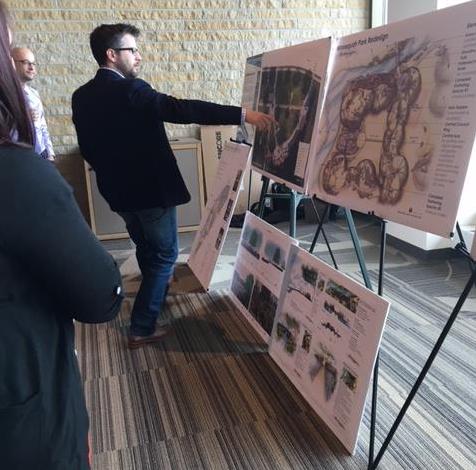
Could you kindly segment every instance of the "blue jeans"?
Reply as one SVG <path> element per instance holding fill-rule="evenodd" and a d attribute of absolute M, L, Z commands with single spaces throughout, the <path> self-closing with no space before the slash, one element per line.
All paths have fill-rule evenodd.
<path fill-rule="evenodd" d="M 176 207 L 162 208 L 158 207 L 131 212 L 119 212 L 120 216 L 125 220 L 127 229 L 136 246 L 136 256 L 142 276 L 142 281 L 132 309 L 130 333 L 135 336 L 147 336 L 154 333 L 156 322 L 161 312 L 168 288 L 168 283 L 173 271 L 178 252 Z"/>

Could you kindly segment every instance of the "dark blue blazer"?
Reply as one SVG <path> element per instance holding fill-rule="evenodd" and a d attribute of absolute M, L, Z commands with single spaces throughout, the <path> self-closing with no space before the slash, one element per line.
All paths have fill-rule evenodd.
<path fill-rule="evenodd" d="M 146 82 L 140 79 L 127 79 L 108 69 L 100 69 L 93 79 L 74 92 L 72 100 L 73 119 L 82 155 L 96 172 L 99 190 L 114 211 L 132 211 L 156 207 L 169 207 L 189 202 L 190 196 L 179 170 L 165 131 L 164 122 L 187 124 L 191 123 L 212 125 L 223 124 L 239 124 L 241 119 L 241 107 L 225 106 L 197 100 L 182 100 L 157 92 Z"/>

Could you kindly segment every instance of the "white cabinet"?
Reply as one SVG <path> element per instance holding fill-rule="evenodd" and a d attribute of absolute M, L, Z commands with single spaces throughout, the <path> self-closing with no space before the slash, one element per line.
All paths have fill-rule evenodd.
<path fill-rule="evenodd" d="M 193 139 L 178 139 L 170 142 L 180 170 L 191 195 L 191 202 L 177 207 L 177 215 L 179 231 L 189 231 L 198 229 L 204 206 L 204 194 L 202 160 L 201 144 L 199 140 Z M 109 206 L 99 192 L 97 186 L 95 173 L 85 161 L 86 180 L 91 227 L 96 236 L 101 240 L 125 238 L 129 237 L 123 219 L 117 214 L 110 210 Z"/>

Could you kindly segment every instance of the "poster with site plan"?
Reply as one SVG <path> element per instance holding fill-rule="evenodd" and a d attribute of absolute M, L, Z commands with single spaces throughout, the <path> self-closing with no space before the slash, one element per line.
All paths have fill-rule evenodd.
<path fill-rule="evenodd" d="M 439 235 L 449 237 L 453 229 L 475 134 L 476 119 L 476 1 L 464 4 L 341 38 L 333 44 L 322 112 L 318 124 L 318 130 L 312 144 L 312 167 L 309 192 L 331 203 L 364 212 L 372 212 L 383 218 Z"/>
<path fill-rule="evenodd" d="M 299 247 L 292 246 L 270 341 L 269 353 L 316 412 L 323 420 L 350 453 L 354 453 L 370 380 L 389 307 L 388 302 Z"/>
<path fill-rule="evenodd" d="M 319 108 L 319 98 L 328 62 L 331 40 L 327 38 L 264 53 L 261 59 L 261 66 L 258 99 L 256 110 L 269 114 L 274 117 L 276 124 L 269 130 L 255 130 L 252 158 L 252 168 L 275 181 L 284 183 L 289 187 L 303 192 L 305 188 L 305 180 L 310 154 L 310 146 Z"/>
<path fill-rule="evenodd" d="M 245 317 L 264 340 L 268 341 L 273 325 L 290 247 L 298 242 L 251 213 L 247 211 L 238 249 L 231 285 L 232 298 Z"/>
<path fill-rule="evenodd" d="M 250 146 L 226 141 L 218 166 L 213 185 L 209 194 L 206 206 L 199 229 L 195 236 L 187 263 L 196 277 L 204 288 L 208 289 L 220 253 L 224 242 L 238 197 L 243 176 L 249 158 Z"/>

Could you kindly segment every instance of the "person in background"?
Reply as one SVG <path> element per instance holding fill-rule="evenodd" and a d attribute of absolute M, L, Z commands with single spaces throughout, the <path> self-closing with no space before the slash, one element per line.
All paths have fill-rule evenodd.
<path fill-rule="evenodd" d="M 53 165 L 38 157 L 32 150 L 34 135 L 22 89 L 10 56 L 11 35 L 7 24 L 8 16 L 4 3 L 0 2 L 0 312 L 0 468 L 7 470 L 86 470 L 90 468 L 88 453 L 88 418 L 77 360 L 74 350 L 74 319 L 80 322 L 96 323 L 109 321 L 117 315 L 122 301 L 121 277 L 115 262 L 90 231 L 73 197 L 72 191 Z"/>
<path fill-rule="evenodd" d="M 16 47 L 12 49 L 12 57 L 14 61 L 16 70 L 24 91 L 30 113 L 31 118 L 33 122 L 35 131 L 35 151 L 43 158 L 52 161 L 55 159 L 55 155 L 48 130 L 43 107 L 38 91 L 27 84 L 37 76 L 37 66 L 33 52 L 29 49 L 25 47 Z"/>
<path fill-rule="evenodd" d="M 145 81 L 137 78 L 142 60 L 136 41 L 141 31 L 129 24 L 102 24 L 90 34 L 91 51 L 100 68 L 94 78 L 74 92 L 72 99 L 73 119 L 82 155 L 95 171 L 99 190 L 112 209 L 124 219 L 128 231 L 136 246 L 136 255 L 142 275 L 142 280 L 132 311 L 128 347 L 133 348 L 159 341 L 171 332 L 171 326 L 159 321 L 169 282 L 178 253 L 176 206 L 189 202 L 190 196 L 179 170 L 165 131 L 164 122 L 187 124 L 242 124 L 246 122 L 261 128 L 270 128 L 275 121 L 272 117 L 262 113 L 234 106 L 227 106 L 203 101 L 179 99 L 156 91 Z"/>

